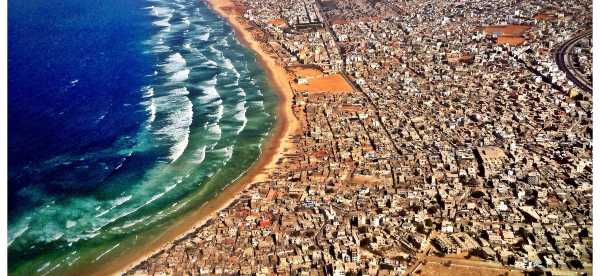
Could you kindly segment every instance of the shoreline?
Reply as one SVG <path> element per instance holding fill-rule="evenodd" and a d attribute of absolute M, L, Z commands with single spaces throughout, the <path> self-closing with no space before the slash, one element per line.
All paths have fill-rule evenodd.
<path fill-rule="evenodd" d="M 269 84 L 276 94 L 278 101 L 275 113 L 277 117 L 274 127 L 264 141 L 261 147 L 261 152 L 256 161 L 250 166 L 248 170 L 227 186 L 220 192 L 193 211 L 181 218 L 158 239 L 145 246 L 135 253 L 131 253 L 105 264 L 101 269 L 91 272 L 91 275 L 120 275 L 132 269 L 147 259 L 172 245 L 176 241 L 201 228 L 220 211 L 226 209 L 238 200 L 245 189 L 252 183 L 266 181 L 270 170 L 275 167 L 277 161 L 293 144 L 286 139 L 298 129 L 299 123 L 294 115 L 291 107 L 293 95 L 288 79 L 286 70 L 268 53 L 263 50 L 260 43 L 254 40 L 251 32 L 245 29 L 249 26 L 237 19 L 237 14 L 229 12 L 225 8 L 232 7 L 233 3 L 229 0 L 199 0 L 205 3 L 208 7 L 230 25 L 234 31 L 236 38 L 242 45 L 253 52 L 259 65 L 266 72 Z"/>

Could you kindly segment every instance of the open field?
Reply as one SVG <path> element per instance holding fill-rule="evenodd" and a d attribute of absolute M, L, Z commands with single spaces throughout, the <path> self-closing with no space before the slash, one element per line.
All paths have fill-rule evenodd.
<path fill-rule="evenodd" d="M 280 18 L 276 18 L 278 19 L 273 19 L 269 21 L 269 23 L 274 25 L 275 26 L 283 27 L 287 27 L 287 23 L 282 19 Z"/>
<path fill-rule="evenodd" d="M 513 25 L 504 25 L 488 26 L 483 29 L 485 33 L 501 33 L 501 35 L 512 36 L 521 36 L 525 34 L 531 27 L 532 26 L 524 25 L 517 25 L 511 24 Z"/>
<path fill-rule="evenodd" d="M 499 44 L 508 44 L 514 46 L 525 44 L 526 39 L 520 36 L 501 36 L 497 38 L 496 42 Z"/>
<path fill-rule="evenodd" d="M 496 42 L 499 44 L 507 44 L 515 46 L 517 45 L 521 45 L 526 42 L 524 35 L 532 26 L 527 25 L 518 25 L 512 24 L 510 25 L 504 25 L 488 26 L 483 28 L 483 31 L 488 34 L 499 33 Z"/>
<path fill-rule="evenodd" d="M 348 93 L 352 91 L 352 86 L 339 74 L 328 75 L 316 68 L 298 67 L 290 67 L 287 69 L 291 72 L 290 81 L 292 82 L 292 86 L 296 91 L 312 93 Z M 306 81 L 305 83 L 298 83 L 297 79 L 302 79 Z"/>
<path fill-rule="evenodd" d="M 447 265 L 437 262 L 430 261 L 415 271 L 414 275 L 426 275 L 449 276 L 459 275 L 466 276 L 520 276 L 525 274 L 519 271 L 512 271 L 507 269 L 501 268 L 482 267 L 451 263 Z"/>

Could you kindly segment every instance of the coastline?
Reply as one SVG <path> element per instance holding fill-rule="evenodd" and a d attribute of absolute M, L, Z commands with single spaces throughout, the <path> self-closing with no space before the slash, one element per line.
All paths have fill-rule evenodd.
<path fill-rule="evenodd" d="M 255 53 L 259 65 L 266 71 L 269 83 L 278 96 L 275 125 L 263 143 L 259 157 L 247 171 L 212 198 L 193 211 L 181 218 L 158 239 L 132 253 L 107 263 L 99 270 L 91 272 L 91 275 L 120 275 L 133 268 L 143 261 L 166 248 L 170 247 L 172 243 L 203 226 L 220 211 L 227 208 L 238 199 L 247 186 L 252 183 L 266 181 L 270 170 L 275 167 L 277 161 L 293 144 L 286 139 L 299 128 L 299 123 L 291 109 L 293 94 L 288 79 L 286 70 L 278 64 L 274 57 L 262 49 L 261 44 L 253 38 L 252 33 L 245 28 L 249 26 L 239 20 L 236 14 L 226 9 L 234 4 L 229 0 L 202 0 L 212 10 L 225 20 L 234 30 L 236 37 L 241 44 Z"/>

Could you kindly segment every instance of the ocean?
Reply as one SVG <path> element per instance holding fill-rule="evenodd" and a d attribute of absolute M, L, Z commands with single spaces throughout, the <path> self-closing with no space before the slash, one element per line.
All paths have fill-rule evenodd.
<path fill-rule="evenodd" d="M 71 275 L 85 267 L 99 265 L 129 253 L 159 234 L 183 216 L 201 205 L 246 171 L 259 156 L 261 144 L 274 125 L 277 98 L 267 83 L 267 79 L 254 54 L 237 41 L 231 28 L 202 2 L 196 0 L 8 0 L 8 259 L 10 275 Z"/>

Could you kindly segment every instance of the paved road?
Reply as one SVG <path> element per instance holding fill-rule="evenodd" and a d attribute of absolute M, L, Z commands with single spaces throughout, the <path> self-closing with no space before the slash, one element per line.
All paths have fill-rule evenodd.
<path fill-rule="evenodd" d="M 592 30 L 587 30 L 576 35 L 561 45 L 555 54 L 555 58 L 558 65 L 560 69 L 566 73 L 568 79 L 572 81 L 576 85 L 585 91 L 592 93 L 592 84 L 588 82 L 586 78 L 580 74 L 577 70 L 575 70 L 569 58 L 572 48 L 576 45 L 578 41 L 582 39 L 592 35 Z"/>

